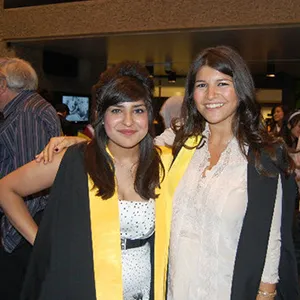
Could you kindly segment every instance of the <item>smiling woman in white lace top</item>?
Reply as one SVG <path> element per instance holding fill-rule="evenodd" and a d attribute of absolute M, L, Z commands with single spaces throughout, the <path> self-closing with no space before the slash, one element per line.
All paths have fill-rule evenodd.
<path fill-rule="evenodd" d="M 186 172 L 177 188 L 173 203 L 173 217 L 171 233 L 170 270 L 170 299 L 184 299 L 186 295 L 188 300 L 209 299 L 230 299 L 231 286 L 235 257 L 240 234 L 247 205 L 247 161 L 241 152 L 235 138 L 228 143 L 226 148 L 222 153 L 218 162 L 211 170 L 206 170 L 204 177 L 203 173 L 209 163 L 210 156 L 207 143 L 204 143 L 203 147 L 195 151 Z M 262 282 L 276 283 L 278 279 L 278 266 L 280 254 L 280 231 L 282 188 L 278 185 L 275 208 L 271 232 L 270 244 L 267 252 L 265 268 L 262 277 Z M 203 134 L 208 135 L 208 129 Z"/>
<path fill-rule="evenodd" d="M 179 176 L 176 169 L 179 164 L 182 171 L 185 166 L 185 171 L 175 191 L 171 232 L 168 285 L 168 300 L 208 300 L 274 299 L 277 293 L 277 299 L 296 299 L 297 291 L 295 264 L 290 229 L 295 191 L 292 177 L 284 176 L 291 173 L 288 156 L 284 145 L 269 135 L 261 122 L 259 108 L 255 100 L 255 92 L 252 77 L 243 59 L 231 48 L 221 46 L 206 49 L 198 56 L 192 65 L 187 76 L 186 91 L 183 107 L 183 126 L 177 130 L 173 151 L 176 158 L 168 176 Z M 203 136 L 194 147 L 184 147 L 194 136 Z"/>

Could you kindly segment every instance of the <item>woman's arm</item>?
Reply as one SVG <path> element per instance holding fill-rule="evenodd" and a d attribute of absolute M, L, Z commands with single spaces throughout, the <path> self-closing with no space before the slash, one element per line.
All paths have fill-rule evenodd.
<path fill-rule="evenodd" d="M 14 227 L 33 245 L 37 230 L 37 226 L 29 212 L 24 202 L 23 197 L 36 193 L 50 187 L 53 183 L 61 161 L 65 151 L 64 151 L 54 157 L 53 162 L 49 164 L 40 164 L 35 161 L 29 163 L 16 170 L 0 180 L 0 205 L 6 215 Z"/>
<path fill-rule="evenodd" d="M 256 300 L 271 300 L 275 298 L 276 294 L 276 284 L 270 284 L 261 282 L 259 287 L 259 291 Z"/>
<path fill-rule="evenodd" d="M 265 264 L 260 285 L 259 290 L 261 294 L 265 293 L 265 295 L 270 295 L 269 297 L 257 294 L 257 300 L 275 299 L 274 293 L 276 289 L 276 284 L 279 279 L 279 266 L 281 243 L 281 230 L 282 208 L 282 196 L 283 196 L 281 179 L 279 175 L 276 197 L 274 210 L 271 227 L 269 238 L 267 253 L 265 261 Z"/>
<path fill-rule="evenodd" d="M 84 142 L 89 142 L 89 140 L 82 137 L 74 136 L 64 136 L 60 137 L 55 137 L 51 138 L 49 142 L 46 146 L 42 152 L 37 155 L 36 156 L 36 161 L 38 162 L 42 162 L 45 164 L 49 163 L 47 162 L 52 162 L 54 155 L 55 154 L 59 153 L 65 149 L 75 144 L 81 143 Z"/>

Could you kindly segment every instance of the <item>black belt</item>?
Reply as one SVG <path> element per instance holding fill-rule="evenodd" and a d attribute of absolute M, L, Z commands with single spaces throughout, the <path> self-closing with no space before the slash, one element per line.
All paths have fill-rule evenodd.
<path fill-rule="evenodd" d="M 129 239 L 121 238 L 121 250 L 125 250 L 133 248 L 135 248 L 143 246 L 148 242 L 151 237 L 151 235 L 149 238 L 143 239 L 139 239 L 133 240 Z"/>

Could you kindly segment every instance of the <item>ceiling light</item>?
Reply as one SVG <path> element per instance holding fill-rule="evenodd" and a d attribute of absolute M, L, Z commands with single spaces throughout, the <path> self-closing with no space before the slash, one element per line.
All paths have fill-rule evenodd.
<path fill-rule="evenodd" d="M 176 72 L 175 71 L 172 71 L 168 72 L 168 82 L 171 83 L 175 83 L 176 81 Z"/>
<path fill-rule="evenodd" d="M 268 61 L 267 64 L 267 72 L 266 76 L 270 78 L 272 78 L 276 77 L 275 70 L 275 63 L 270 61 Z"/>
<path fill-rule="evenodd" d="M 151 78 L 155 77 L 154 76 L 154 66 L 152 65 L 146 65 L 146 68 L 149 73 Z"/>

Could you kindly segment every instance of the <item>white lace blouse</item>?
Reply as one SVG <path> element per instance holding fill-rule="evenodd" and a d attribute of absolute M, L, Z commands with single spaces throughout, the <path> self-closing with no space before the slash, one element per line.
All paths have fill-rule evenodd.
<path fill-rule="evenodd" d="M 230 299 L 231 286 L 235 259 L 241 229 L 247 205 L 247 161 L 240 151 L 237 140 L 233 139 L 221 155 L 219 162 L 209 171 L 205 171 L 205 178 L 202 173 L 209 164 L 210 156 L 206 142 L 201 149 L 197 149 L 176 191 L 173 206 L 173 215 L 171 233 L 169 268 L 168 300 L 197 300 Z M 281 243 L 280 239 L 282 188 L 279 180 L 266 261 L 261 281 L 268 283 L 276 283 L 278 279 L 278 269 Z M 205 131 L 206 136 L 210 133 Z"/>

